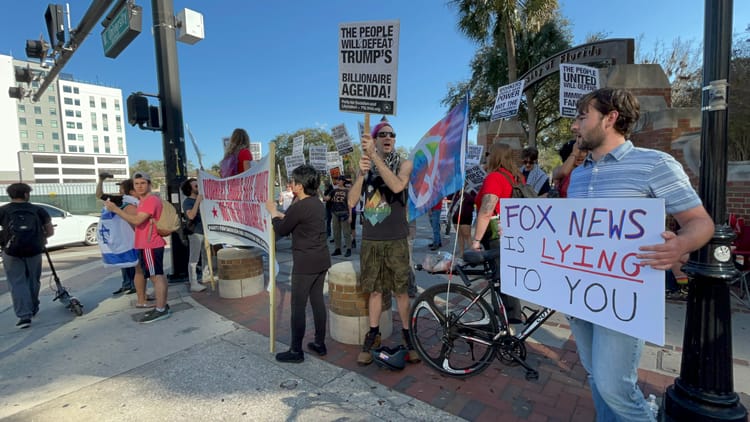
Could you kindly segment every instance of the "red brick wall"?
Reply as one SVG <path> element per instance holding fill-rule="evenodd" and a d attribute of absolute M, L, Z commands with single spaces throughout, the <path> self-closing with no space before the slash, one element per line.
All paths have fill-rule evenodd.
<path fill-rule="evenodd" d="M 730 214 L 736 214 L 737 216 L 744 217 L 745 221 L 750 221 L 750 181 L 734 181 L 727 184 L 727 212 Z"/>

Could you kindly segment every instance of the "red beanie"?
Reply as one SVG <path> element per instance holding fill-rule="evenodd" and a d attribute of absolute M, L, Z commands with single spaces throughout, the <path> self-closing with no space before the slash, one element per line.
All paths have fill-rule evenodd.
<path fill-rule="evenodd" d="M 380 131 L 383 127 L 388 126 L 392 127 L 392 125 L 387 121 L 382 121 L 379 123 L 372 129 L 371 134 L 372 138 L 377 138 L 377 136 Z"/>

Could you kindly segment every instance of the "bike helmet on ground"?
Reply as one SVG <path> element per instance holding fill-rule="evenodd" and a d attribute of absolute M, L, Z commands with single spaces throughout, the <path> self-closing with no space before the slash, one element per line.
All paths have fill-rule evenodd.
<path fill-rule="evenodd" d="M 382 367 L 393 370 L 400 370 L 404 369 L 408 350 L 402 345 L 397 346 L 399 347 L 392 348 L 384 346 L 370 351 L 376 364 Z"/>

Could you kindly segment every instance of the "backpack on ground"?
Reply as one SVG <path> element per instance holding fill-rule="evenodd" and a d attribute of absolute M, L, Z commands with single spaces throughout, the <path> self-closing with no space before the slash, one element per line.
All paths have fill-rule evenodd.
<path fill-rule="evenodd" d="M 515 183 L 504 173 L 499 171 L 497 172 L 505 177 L 512 186 L 512 198 L 537 198 L 538 196 L 535 189 L 531 185 L 524 183 Z"/>
<path fill-rule="evenodd" d="M 223 178 L 231 177 L 237 173 L 238 163 L 238 154 L 231 154 L 223 158 L 220 164 L 220 177 Z"/>
<path fill-rule="evenodd" d="M 156 226 L 158 234 L 163 237 L 169 236 L 172 233 L 180 229 L 181 225 L 181 219 L 174 206 L 169 201 L 160 198 L 162 205 L 162 212 L 159 219 L 156 222 Z"/>
<path fill-rule="evenodd" d="M 2 245 L 3 249 L 8 255 L 18 257 L 28 257 L 38 255 L 43 251 L 44 245 L 44 232 L 41 221 L 34 208 L 21 208 L 10 210 L 4 228 L 3 244 Z"/>

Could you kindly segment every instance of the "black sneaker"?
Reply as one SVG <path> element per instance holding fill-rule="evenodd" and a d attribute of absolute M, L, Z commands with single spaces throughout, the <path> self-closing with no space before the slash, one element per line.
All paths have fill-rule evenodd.
<path fill-rule="evenodd" d="M 327 353 L 327 349 L 325 345 L 326 344 L 319 344 L 312 342 L 311 342 L 307 344 L 308 349 L 309 349 L 315 352 L 320 356 L 325 356 Z"/>
<path fill-rule="evenodd" d="M 117 295 L 125 293 L 130 289 L 123 288 L 120 288 L 112 293 L 112 295 Z"/>
<path fill-rule="evenodd" d="M 166 303 L 164 311 L 158 311 L 155 307 L 151 310 L 146 312 L 139 322 L 145 324 L 153 322 L 164 319 L 169 318 L 171 313 L 170 308 Z"/>
<path fill-rule="evenodd" d="M 16 325 L 19 329 L 24 329 L 29 328 L 31 324 L 31 320 L 27 318 L 25 318 L 19 320 Z"/>
<path fill-rule="evenodd" d="M 350 257 L 351 255 L 351 249 L 347 249 L 344 255 L 346 257 Z"/>
<path fill-rule="evenodd" d="M 335 249 L 333 253 L 332 252 L 331 256 L 337 256 L 341 255 L 341 251 L 338 247 L 337 249 Z"/>
<path fill-rule="evenodd" d="M 304 360 L 304 353 L 301 351 L 292 351 L 291 349 L 287 351 L 279 353 L 275 356 L 276 360 L 280 362 L 291 363 L 302 363 Z"/>
<path fill-rule="evenodd" d="M 135 294 L 136 293 L 136 289 L 134 288 L 132 288 L 128 290 L 124 293 L 127 295 Z"/>
<path fill-rule="evenodd" d="M 375 333 L 370 330 L 366 335 L 362 349 L 357 358 L 358 365 L 369 365 L 373 360 L 371 350 L 380 347 L 381 341 L 381 336 L 380 332 Z"/>

